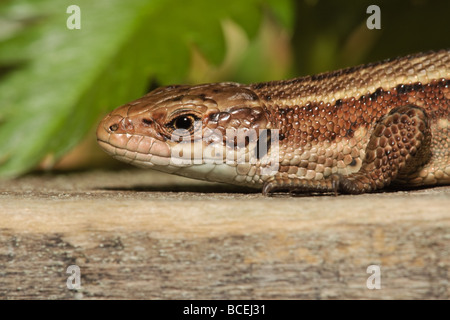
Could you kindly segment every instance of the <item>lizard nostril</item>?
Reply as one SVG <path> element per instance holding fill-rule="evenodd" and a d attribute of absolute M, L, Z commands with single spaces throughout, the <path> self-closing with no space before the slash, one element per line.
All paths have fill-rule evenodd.
<path fill-rule="evenodd" d="M 109 129 L 111 132 L 117 131 L 119 127 L 119 126 L 118 124 L 114 124 L 110 126 Z"/>

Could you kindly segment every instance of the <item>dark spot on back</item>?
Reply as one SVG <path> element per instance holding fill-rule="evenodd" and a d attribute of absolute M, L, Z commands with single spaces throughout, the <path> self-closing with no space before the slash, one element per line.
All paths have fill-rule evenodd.
<path fill-rule="evenodd" d="M 379 88 L 369 96 L 370 100 L 375 101 L 378 97 L 379 96 L 383 94 L 383 90 L 381 87 Z"/>
<path fill-rule="evenodd" d="M 331 132 L 331 135 L 329 141 L 330 139 L 330 143 L 331 142 L 335 140 L 337 135 L 336 134 L 335 132 Z"/>
<path fill-rule="evenodd" d="M 351 129 L 348 129 L 347 132 L 346 136 L 349 137 L 353 137 L 354 133 L 355 132 Z"/>
<path fill-rule="evenodd" d="M 423 84 L 422 86 L 421 82 L 417 82 L 419 83 L 415 83 L 413 86 L 413 90 L 417 91 L 421 91 L 423 88 Z"/>
<path fill-rule="evenodd" d="M 311 76 L 311 80 L 316 81 L 316 80 L 319 81 L 323 80 L 327 75 L 325 74 L 317 74 L 319 75 L 315 75 Z M 328 74 L 331 75 L 333 74 Z"/>
<path fill-rule="evenodd" d="M 405 94 L 413 90 L 414 90 L 414 86 L 412 85 L 407 85 L 401 84 L 396 87 L 398 95 L 399 94 Z"/>

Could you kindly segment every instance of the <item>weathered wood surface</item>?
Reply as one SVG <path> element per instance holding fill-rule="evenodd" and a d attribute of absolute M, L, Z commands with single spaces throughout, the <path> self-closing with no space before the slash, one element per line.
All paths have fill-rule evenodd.
<path fill-rule="evenodd" d="M 122 172 L 91 172 L 62 175 L 38 175 L 7 182 L 0 182 L 0 299 L 91 299 L 130 298 L 147 299 L 391 299 L 448 299 L 450 295 L 450 187 L 354 196 L 287 197 L 265 198 L 258 193 L 235 193 L 236 189 L 194 182 L 145 171 L 126 171 Z M 368 265 L 379 265 L 381 269 L 381 290 L 369 290 L 366 286 Z M 81 290 L 75 291 L 66 288 L 68 265 L 79 265 L 81 272 Z M 177 192 L 170 192 L 175 182 Z"/>

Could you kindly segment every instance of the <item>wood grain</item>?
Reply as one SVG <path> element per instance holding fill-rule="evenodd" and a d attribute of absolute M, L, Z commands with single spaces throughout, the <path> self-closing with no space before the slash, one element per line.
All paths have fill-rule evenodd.
<path fill-rule="evenodd" d="M 450 295 L 449 273 L 450 257 L 450 187 L 350 196 L 289 197 L 264 198 L 258 193 L 239 193 L 239 189 L 188 180 L 146 171 L 133 170 L 116 172 L 90 172 L 59 175 L 33 175 L 18 180 L 0 182 L 0 298 L 5 299 L 296 299 L 448 299 Z M 67 267 L 75 264 L 81 268 L 81 289 L 77 291 L 66 289 Z M 366 286 L 368 265 L 379 265 L 381 269 L 381 290 L 369 290 Z"/>

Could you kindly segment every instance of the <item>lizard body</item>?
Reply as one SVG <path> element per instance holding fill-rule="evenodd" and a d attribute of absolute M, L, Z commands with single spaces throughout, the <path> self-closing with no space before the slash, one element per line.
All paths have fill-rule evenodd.
<path fill-rule="evenodd" d="M 360 193 L 377 190 L 392 184 L 407 186 L 426 186 L 450 184 L 450 49 L 413 55 L 306 77 L 246 85 L 234 83 L 217 83 L 192 86 L 170 86 L 157 89 L 138 99 L 122 106 L 108 114 L 98 126 L 97 135 L 100 146 L 115 158 L 136 165 L 194 178 L 261 188 L 265 195 L 278 191 Z M 181 140 L 183 151 L 174 153 L 191 161 L 179 162 L 173 152 Z M 269 173 L 263 170 L 275 163 L 277 168 Z M 254 131 L 257 135 L 245 135 Z"/>

